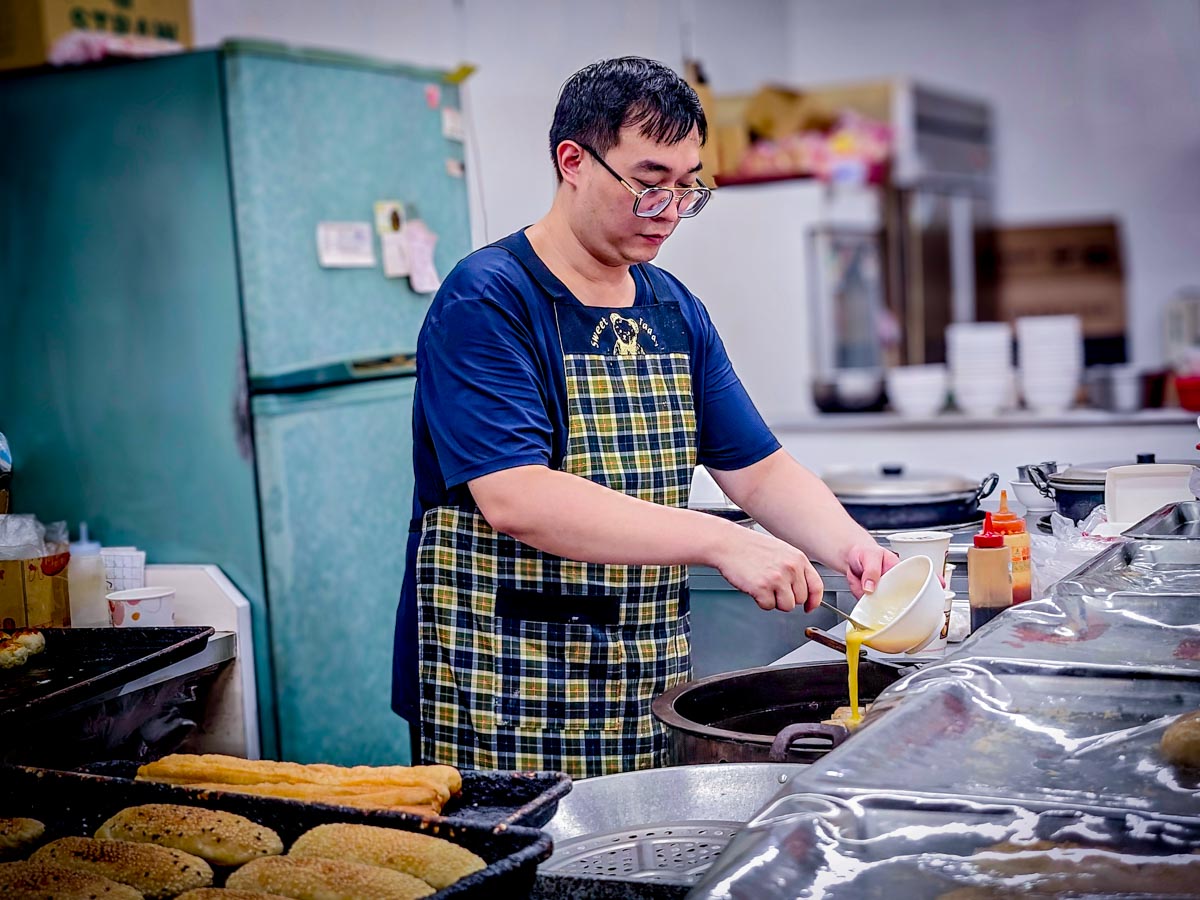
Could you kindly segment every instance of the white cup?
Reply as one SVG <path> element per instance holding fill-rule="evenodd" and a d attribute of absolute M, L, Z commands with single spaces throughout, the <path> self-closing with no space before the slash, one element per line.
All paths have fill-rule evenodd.
<path fill-rule="evenodd" d="M 107 598 L 113 627 L 174 626 L 174 601 L 176 593 L 175 588 L 163 587 L 142 587 L 108 593 Z"/>
<path fill-rule="evenodd" d="M 945 567 L 949 546 L 953 538 L 952 533 L 936 531 L 915 531 L 911 532 L 898 532 L 887 537 L 892 549 L 901 560 L 916 556 L 928 556 L 934 564 L 935 572 L 940 575 Z"/>

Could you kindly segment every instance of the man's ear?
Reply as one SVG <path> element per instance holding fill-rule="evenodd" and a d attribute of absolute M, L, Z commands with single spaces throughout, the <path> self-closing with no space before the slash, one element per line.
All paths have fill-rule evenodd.
<path fill-rule="evenodd" d="M 564 181 L 576 186 L 586 153 L 579 144 L 569 140 L 564 140 L 556 147 L 556 158 L 559 170 Z"/>

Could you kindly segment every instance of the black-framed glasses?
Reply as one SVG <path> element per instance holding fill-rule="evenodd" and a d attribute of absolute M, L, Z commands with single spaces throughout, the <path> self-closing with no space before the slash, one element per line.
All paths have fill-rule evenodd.
<path fill-rule="evenodd" d="M 620 175 L 593 149 L 589 145 L 579 144 L 634 196 L 633 212 L 636 217 L 653 218 L 662 214 L 674 199 L 678 196 L 678 214 L 680 218 L 694 217 L 702 210 L 711 196 L 711 189 L 707 187 L 697 178 L 698 187 L 684 188 L 652 187 L 639 191 L 632 186 Z"/>

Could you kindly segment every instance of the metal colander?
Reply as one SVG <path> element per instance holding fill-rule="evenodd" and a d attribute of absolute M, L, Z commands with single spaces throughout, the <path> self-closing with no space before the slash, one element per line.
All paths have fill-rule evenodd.
<path fill-rule="evenodd" d="M 726 821 L 688 821 L 639 829 L 635 828 L 583 835 L 557 843 L 552 858 L 541 865 L 540 871 L 549 874 L 642 881 L 687 885 L 694 884 L 713 863 L 741 827 L 741 823 Z"/>

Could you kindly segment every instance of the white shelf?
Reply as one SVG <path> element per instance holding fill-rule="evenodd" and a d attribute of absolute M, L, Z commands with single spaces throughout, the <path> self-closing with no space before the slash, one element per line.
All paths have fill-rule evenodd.
<path fill-rule="evenodd" d="M 827 414 L 770 422 L 775 432 L 845 432 L 885 430 L 889 431 L 1006 430 L 1018 428 L 1127 427 L 1150 425 L 1185 425 L 1196 428 L 1196 414 L 1179 408 L 1141 410 L 1135 413 L 1117 413 L 1093 409 L 1077 409 L 1054 415 L 1040 415 L 1026 411 L 1015 411 L 988 418 L 973 418 L 960 413 L 947 413 L 934 417 L 917 419 L 904 417 L 892 412 Z"/>

